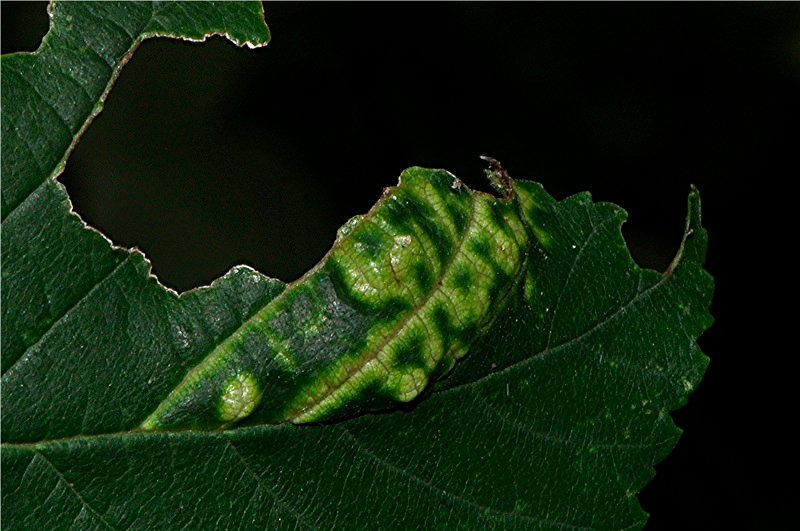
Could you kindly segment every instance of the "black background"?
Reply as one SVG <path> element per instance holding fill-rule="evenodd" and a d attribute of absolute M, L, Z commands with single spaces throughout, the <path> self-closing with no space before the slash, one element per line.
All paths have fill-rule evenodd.
<path fill-rule="evenodd" d="M 679 244 L 690 182 L 700 187 L 710 242 L 708 268 L 718 281 L 713 310 L 717 323 L 699 342 L 712 361 L 702 385 L 674 418 L 686 433 L 640 497 L 653 529 L 704 528 L 779 529 L 797 525 L 794 425 L 798 416 L 790 366 L 798 352 L 792 322 L 796 317 L 794 209 L 797 160 L 798 97 L 800 93 L 800 6 L 789 4 L 351 4 L 272 3 L 264 6 L 274 40 L 263 50 L 238 49 L 217 37 L 202 45 L 162 40 L 145 42 L 122 73 L 101 114 L 83 137 L 60 179 L 67 186 L 78 213 L 121 245 L 141 247 L 162 282 L 180 291 L 205 284 L 240 262 L 287 281 L 297 278 L 324 254 L 344 220 L 369 208 L 406 166 L 446 167 L 473 187 L 485 189 L 479 155 L 498 157 L 514 177 L 538 180 L 557 198 L 589 189 L 597 200 L 616 202 L 631 214 L 624 231 L 639 264 L 663 270 Z M 34 50 L 48 27 L 44 4 L 2 3 L 2 52 Z"/>

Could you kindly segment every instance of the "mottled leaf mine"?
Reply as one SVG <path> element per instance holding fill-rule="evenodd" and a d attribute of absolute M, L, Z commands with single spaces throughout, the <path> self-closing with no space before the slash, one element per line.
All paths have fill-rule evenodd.
<path fill-rule="evenodd" d="M 501 197 L 471 190 L 446 171 L 411 168 L 402 173 L 399 185 L 388 189 L 368 214 L 353 218 L 340 229 L 331 252 L 315 267 L 257 313 L 197 364 L 141 425 L 146 430 L 204 429 L 225 428 L 247 419 L 246 423 L 315 422 L 413 400 L 435 379 L 446 374 L 496 316 L 507 294 L 521 282 L 530 238 L 541 237 L 532 222 L 533 199 L 495 164 L 490 176 Z"/>

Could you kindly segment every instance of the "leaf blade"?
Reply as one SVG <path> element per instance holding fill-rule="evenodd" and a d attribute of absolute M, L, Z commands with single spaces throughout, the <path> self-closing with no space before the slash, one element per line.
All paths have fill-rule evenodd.
<path fill-rule="evenodd" d="M 149 277 L 149 265 L 141 254 L 115 249 L 71 214 L 64 190 L 47 174 L 31 203 L 42 202 L 19 222 L 19 207 L 6 215 L 6 171 L 14 165 L 3 167 L 3 238 L 6 245 L 3 266 L 3 502 L 9 527 L 58 527 L 70 516 L 75 526 L 104 528 L 223 527 L 395 527 L 398 521 L 427 528 L 574 527 L 589 529 L 639 527 L 646 519 L 634 495 L 653 475 L 652 465 L 668 454 L 679 434 L 667 412 L 683 404 L 708 363 L 693 341 L 711 322 L 708 310 L 713 285 L 702 267 L 707 237 L 700 223 L 699 193 L 691 192 L 686 235 L 678 257 L 665 276 L 635 267 L 618 232 L 625 214 L 613 205 L 593 204 L 586 194 L 556 202 L 539 185 L 519 180 L 531 233 L 529 272 L 521 277 L 507 306 L 451 375 L 409 408 L 325 425 L 248 427 L 227 431 L 144 433 L 135 428 L 207 351 L 285 290 L 285 286 L 245 268 L 235 269 L 213 286 L 178 297 Z M 48 252 L 49 226 L 68 234 L 83 252 Z M 44 281 L 30 289 L 31 279 L 41 279 L 49 266 L 55 286 L 71 292 L 54 302 Z M 6 353 L 8 331 L 17 327 L 32 335 Z M 81 389 L 69 385 L 76 374 L 93 384 Z M 210 32 L 228 27 L 216 12 Z M 15 198 L 21 188 L 11 180 L 7 197 Z M 47 364 L 33 356 L 39 348 L 48 353 Z M 105 329 L 99 336 L 88 330 L 99 322 Z M 28 313 L 39 304 L 51 313 Z"/>
<path fill-rule="evenodd" d="M 229 466 L 249 479 L 211 491 L 237 493 L 260 482 L 292 493 L 315 492 L 314 485 L 331 485 L 329 496 L 302 498 L 289 508 L 270 510 L 275 501 L 261 501 L 257 525 L 325 526 L 357 522 L 363 505 L 385 507 L 369 520 L 389 527 L 398 513 L 413 523 L 441 529 L 456 521 L 475 526 L 558 527 L 564 525 L 592 528 L 637 527 L 646 520 L 633 495 L 653 476 L 652 465 L 668 453 L 680 435 L 665 412 L 681 405 L 689 391 L 682 378 L 696 385 L 706 364 L 695 344 L 676 360 L 672 352 L 662 351 L 663 359 L 672 362 L 669 372 L 659 372 L 648 357 L 617 358 L 615 366 L 599 363 L 602 355 L 589 333 L 574 341 L 556 345 L 542 355 L 528 355 L 515 364 L 454 387 L 442 384 L 412 411 L 363 416 L 336 425 L 261 427 L 202 434 L 118 434 L 35 446 L 61 468 L 86 472 L 90 462 L 102 461 L 109 470 L 91 473 L 90 477 L 117 477 L 121 463 L 148 461 L 152 478 L 175 475 L 169 459 L 153 458 L 152 447 L 170 448 L 169 455 L 187 453 L 189 462 L 200 458 L 185 446 L 187 436 L 204 452 L 203 467 Z M 630 343 L 632 308 L 638 305 L 657 316 L 666 304 L 653 304 L 654 299 L 676 297 L 704 275 L 696 258 L 702 255 L 704 231 L 692 220 L 682 255 L 684 259 L 666 276 L 647 274 L 648 282 L 638 289 L 633 302 L 620 301 L 617 311 L 599 321 L 615 329 L 610 335 L 630 354 L 648 340 L 644 335 Z M 143 477 L 112 480 L 114 497 L 99 491 L 85 497 L 101 496 L 108 507 L 125 505 L 124 497 Z M 500 347 L 491 350 L 486 342 L 480 342 L 464 361 L 479 357 L 502 360 L 502 341 L 493 342 Z M 186 491 L 174 493 L 160 490 L 156 496 L 168 505 L 186 503 Z M 693 322 L 708 323 L 706 302 L 689 310 Z M 371 488 L 352 492 L 348 487 L 353 478 L 369 478 Z M 215 482 L 213 473 L 200 477 L 190 492 Z M 223 448 L 231 443 L 251 472 Z M 504 485 L 503 493 L 516 492 L 514 500 L 497 499 L 497 489 Z M 706 301 L 708 284 L 688 299 Z M 110 442 L 120 437 L 132 441 L 121 445 L 127 452 L 120 457 L 120 445 Z M 385 500 L 399 489 L 407 494 L 390 503 Z M 145 506 L 129 507 L 134 514 L 151 514 Z M 565 199 L 560 208 L 583 209 Z M 218 460 L 208 458 L 208 443 L 214 447 Z M 147 523 L 164 526 L 175 522 L 161 519 Z M 680 345 L 683 333 L 676 329 L 674 343 Z M 293 517 L 305 510 L 313 512 L 312 517 Z M 638 395 L 650 397 L 651 403 L 640 404 Z M 152 512 L 167 519 L 167 509 Z M 546 507 L 533 504 L 534 500 L 546 500 Z M 76 454 L 74 444 L 79 444 L 84 452 Z M 283 520 L 269 520 L 279 514 Z"/>
<path fill-rule="evenodd" d="M 269 38 L 260 3 L 163 5 L 140 2 L 93 3 L 57 2 L 50 5 L 51 29 L 37 52 L 7 55 L 1 59 L 3 74 L 2 238 L 5 243 L 2 268 L 2 343 L 3 398 L 27 420 L 51 417 L 49 422 L 27 424 L 33 431 L 28 435 L 57 437 L 68 432 L 56 426 L 71 408 L 86 409 L 93 397 L 86 395 L 71 402 L 42 388 L 42 398 L 52 398 L 55 411 L 19 398 L 18 391 L 37 387 L 37 380 L 23 376 L 11 379 L 32 353 L 55 336 L 53 327 L 70 326 L 70 311 L 86 304 L 87 298 L 99 296 L 98 285 L 108 290 L 133 286 L 133 291 L 155 299 L 173 298 L 148 278 L 149 265 L 138 252 L 112 248 L 101 234 L 88 229 L 73 212 L 64 188 L 52 178 L 63 170 L 64 160 L 84 129 L 101 108 L 103 100 L 124 63 L 142 39 L 164 32 L 198 39 L 215 32 L 229 34 L 235 41 L 265 44 Z M 86 340 L 56 347 L 62 352 L 78 355 L 97 346 Z M 226 14 L 245 11 L 251 16 L 239 25 L 225 23 Z M 19 432 L 14 419 L 3 415 L 3 427 L 13 439 Z M 125 314 L 124 308 L 110 308 L 106 317 Z M 54 381 L 55 389 L 69 389 L 69 378 L 62 382 Z M 261 279 L 257 281 L 276 287 L 275 281 Z M 131 422 L 132 415 L 122 415 L 122 423 Z M 74 337 L 80 338 L 80 331 L 70 330 Z M 244 278 L 247 273 L 237 272 L 232 275 Z M 191 16 L 201 19 L 187 24 Z M 126 362 L 135 368 L 135 359 Z"/>

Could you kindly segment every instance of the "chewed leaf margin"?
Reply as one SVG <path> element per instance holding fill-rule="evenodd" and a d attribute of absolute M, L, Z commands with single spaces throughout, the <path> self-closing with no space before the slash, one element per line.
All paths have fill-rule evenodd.
<path fill-rule="evenodd" d="M 53 177 L 108 89 L 102 80 L 90 85 L 99 98 L 88 105 L 62 96 L 27 106 L 44 116 L 66 104 L 84 105 L 71 119 L 78 132 L 47 152 L 54 165 L 15 182 L 8 174 L 25 170 L 26 159 L 3 158 L 3 281 L 2 490 L 5 524 L 12 528 L 54 528 L 71 519 L 76 527 L 146 528 L 206 527 L 323 528 L 396 525 L 400 514 L 408 527 L 451 528 L 454 523 L 475 528 L 621 528 L 642 526 L 646 518 L 634 494 L 653 477 L 653 465 L 670 452 L 680 434 L 669 416 L 699 383 L 707 362 L 694 340 L 712 322 L 708 310 L 714 283 L 702 268 L 707 237 L 700 223 L 699 193 L 692 192 L 685 240 L 673 266 L 664 274 L 637 269 L 618 231 L 625 214 L 613 205 L 593 203 L 585 193 L 557 202 L 530 181 L 517 181 L 521 196 L 527 194 L 530 244 L 524 268 L 502 308 L 450 374 L 407 408 L 349 418 L 325 425 L 265 425 L 206 431 L 144 432 L 137 427 L 208 353 L 287 289 L 285 285 L 246 268 L 236 268 L 210 286 L 178 295 L 159 285 L 142 253 L 115 248 L 73 214 L 64 189 Z M 228 382 L 224 415 L 235 420 L 261 392 L 246 375 Z M 6 120 L 16 101 L 7 68 L 25 54 L 3 57 L 3 139 L 7 148 L 9 123 L 24 129 L 25 122 Z M 68 3 L 63 9 L 98 6 L 134 10 L 154 4 Z M 10 200 L 29 177 L 33 192 L 15 206 Z M 62 140 L 57 130 L 43 129 L 41 147 Z M 192 9 L 203 4 L 168 3 L 164 9 Z"/>
<path fill-rule="evenodd" d="M 713 285 L 702 267 L 707 237 L 699 218 L 699 195 L 692 191 L 686 234 L 674 266 L 664 274 L 643 270 L 633 281 L 630 301 L 610 293 L 598 304 L 601 314 L 589 315 L 576 337 L 556 340 L 548 347 L 532 316 L 551 314 L 544 310 L 565 297 L 564 288 L 580 280 L 593 263 L 632 264 L 619 232 L 625 213 L 613 205 L 592 203 L 586 193 L 556 202 L 533 182 L 517 182 L 536 199 L 538 219 L 555 236 L 546 253 L 535 243 L 531 266 L 540 272 L 534 292 L 526 283 L 517 287 L 522 295 L 527 289 L 531 297 L 516 297 L 453 372 L 410 412 L 402 411 L 360 416 L 326 425 L 240 427 L 225 431 L 125 432 L 27 444 L 4 444 L 8 485 L 15 486 L 61 474 L 56 492 L 75 501 L 82 497 L 110 526 L 177 524 L 184 518 L 168 508 L 202 502 L 216 508 L 222 493 L 254 492 L 239 512 L 209 510 L 207 516 L 236 529 L 240 518 L 251 524 L 273 528 L 356 526 L 364 505 L 383 509 L 370 515 L 370 524 L 390 527 L 399 513 L 411 524 L 444 528 L 456 521 L 474 527 L 564 528 L 639 528 L 647 521 L 635 495 L 654 476 L 653 465 L 668 454 L 680 436 L 668 412 L 682 405 L 703 374 L 707 361 L 693 339 L 712 322 L 707 310 Z M 669 314 L 676 326 L 663 327 L 672 347 L 692 342 L 686 351 L 664 349 L 644 357 L 651 338 L 640 333 L 641 322 L 664 317 L 664 308 L 681 308 Z M 136 485 L 158 485 L 165 475 L 204 488 L 188 492 L 178 489 L 160 490 L 145 509 L 128 500 Z M 560 252 L 575 258 L 573 268 L 540 268 Z M 313 505 L 303 492 L 314 492 L 319 481 L 328 486 L 327 496 L 314 496 Z M 580 293 L 608 283 L 596 278 L 590 285 L 571 287 Z M 355 489 L 357 477 L 370 477 L 368 492 Z M 100 491 L 96 477 L 114 478 Z M 122 517 L 112 508 L 134 504 Z M 36 513 L 37 498 L 32 496 L 30 512 Z M 182 473 L 165 466 L 176 461 Z M 571 233 L 571 239 L 561 239 L 563 229 Z M 417 494 L 397 497 L 397 491 Z"/>
<path fill-rule="evenodd" d="M 157 282 L 145 257 L 137 249 L 120 249 L 76 214 L 63 186 L 56 179 L 82 133 L 102 108 L 103 103 L 119 72 L 142 40 L 161 35 L 200 41 L 217 33 L 241 44 L 264 46 L 270 39 L 260 2 L 207 2 L 189 3 L 167 2 L 51 2 L 48 6 L 51 27 L 37 51 L 2 55 L 2 229 L 3 251 L 2 274 L 2 360 L 4 405 L 13 404 L 18 390 L 9 383 L 14 372 L 26 364 L 36 365 L 36 353 L 53 341 L 63 327 L 69 328 L 75 312 L 98 300 L 110 286 L 123 282 L 129 287 Z M 241 268 L 226 275 L 236 283 L 250 284 L 251 273 Z M 19 412 L 46 418 L 41 412 L 52 408 L 23 403 Z M 153 290 L 151 300 L 169 300 L 177 294 L 160 285 L 165 295 Z M 17 430 L 9 428 L 7 413 L 3 419 L 4 441 Z M 257 283 L 273 289 L 277 282 L 260 279 Z M 71 352 L 75 349 L 63 344 L 58 348 Z M 146 277 L 142 282 L 131 280 L 140 274 Z M 256 289 L 252 297 L 257 299 L 262 292 Z M 246 309 L 250 295 L 242 298 Z M 83 408 L 92 403 L 84 397 Z M 180 339 L 185 333 L 171 332 Z"/>

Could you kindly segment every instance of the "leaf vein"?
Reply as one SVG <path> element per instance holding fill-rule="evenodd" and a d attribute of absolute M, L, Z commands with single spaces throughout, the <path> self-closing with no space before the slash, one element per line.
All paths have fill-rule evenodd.
<path fill-rule="evenodd" d="M 411 320 L 419 314 L 419 310 L 430 302 L 436 294 L 442 291 L 440 283 L 433 286 L 422 300 L 416 310 L 410 312 L 396 326 L 375 348 L 373 352 L 363 360 L 361 364 L 356 365 L 354 369 L 350 370 L 344 380 L 336 387 L 331 386 L 323 393 L 317 397 L 315 401 L 305 407 L 303 411 L 309 411 L 316 407 L 334 393 L 343 387 L 357 375 L 362 367 L 369 361 L 377 359 L 379 354 L 398 335 Z M 442 269 L 439 278 L 443 278 L 447 275 L 467 240 L 467 236 L 475 219 L 476 198 L 472 198 L 470 212 L 467 223 L 463 230 L 458 243 L 454 247 L 452 255 Z M 289 414 L 290 419 L 296 418 L 297 414 L 302 412 L 295 411 Z"/>
<path fill-rule="evenodd" d="M 271 489 L 266 485 L 261 477 L 254 471 L 241 454 L 230 439 L 225 438 L 228 445 L 241 462 L 246 472 L 253 477 L 261 489 L 279 505 L 285 509 L 293 515 L 298 523 L 302 525 L 304 529 L 314 529 L 314 527 L 305 521 L 305 516 L 289 505 Z"/>
<path fill-rule="evenodd" d="M 69 314 L 73 310 L 77 307 L 103 284 L 119 269 L 131 258 L 132 254 L 129 254 L 126 258 L 122 260 L 114 267 L 101 279 L 96 283 L 85 293 L 81 296 L 73 303 L 45 330 L 42 333 L 37 340 L 28 347 L 21 354 L 2 374 L 3 379 L 20 363 L 27 357 L 29 353 L 43 341 Z"/>
<path fill-rule="evenodd" d="M 589 440 L 578 442 L 568 438 L 531 429 L 525 425 L 517 421 L 510 418 L 510 414 L 504 416 L 488 405 L 484 405 L 483 411 L 498 419 L 500 422 L 509 426 L 516 431 L 520 432 L 534 438 L 545 440 L 553 443 L 582 448 L 600 448 L 641 449 L 652 448 L 664 445 L 670 443 L 673 439 L 666 439 L 652 443 L 638 443 L 596 442 Z"/>
<path fill-rule="evenodd" d="M 461 383 L 445 389 L 435 390 L 434 393 L 442 395 L 470 386 L 486 380 L 490 380 L 534 362 L 543 356 L 549 355 L 572 346 L 626 312 L 631 306 L 644 299 L 670 279 L 672 275 L 664 275 L 659 281 L 643 291 L 637 293 L 626 303 L 613 312 L 573 338 L 565 340 L 557 345 L 544 348 L 538 352 L 511 364 L 504 368 L 495 372 L 489 373 L 471 381 Z"/>
<path fill-rule="evenodd" d="M 615 213 L 596 225 L 592 224 L 593 228 L 582 244 L 579 250 L 575 255 L 563 285 L 560 291 L 552 312 L 549 326 L 547 342 L 545 348 L 546 351 L 551 344 L 552 334 L 556 318 L 560 308 L 561 302 L 577 265 L 581 257 L 591 241 L 607 223 L 618 218 L 618 215 Z"/>
<path fill-rule="evenodd" d="M 590 531 L 603 531 L 595 528 L 571 525 L 565 522 L 558 522 L 519 513 L 510 513 L 482 505 L 466 498 L 462 495 L 453 493 L 426 480 L 396 465 L 377 455 L 366 447 L 363 443 L 344 426 L 338 426 L 352 441 L 358 451 L 381 466 L 420 485 L 450 501 L 457 501 L 478 510 L 483 513 L 492 513 L 508 518 L 517 518 L 521 520 L 541 524 L 554 525 L 566 528 Z"/>
<path fill-rule="evenodd" d="M 50 459 L 47 458 L 43 453 L 35 449 L 33 451 L 42 461 L 46 463 L 58 478 L 78 499 L 83 507 L 93 514 L 107 527 L 113 530 L 115 529 L 100 513 L 96 511 L 80 493 L 63 475 Z"/>

